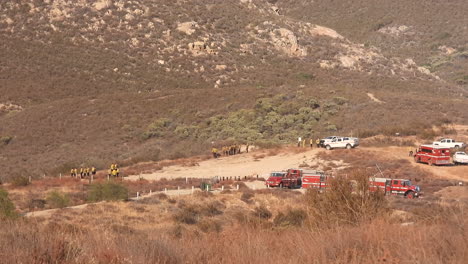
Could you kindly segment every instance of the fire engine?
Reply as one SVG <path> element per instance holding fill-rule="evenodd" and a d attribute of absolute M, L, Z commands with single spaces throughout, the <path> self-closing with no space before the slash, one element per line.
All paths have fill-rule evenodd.
<path fill-rule="evenodd" d="M 450 164 L 450 152 L 449 148 L 440 146 L 432 145 L 421 145 L 417 151 L 414 155 L 414 158 L 415 162 L 420 163 L 420 162 L 429 164 L 430 165 L 443 165 Z"/>
<path fill-rule="evenodd" d="M 302 187 L 303 181 L 302 183 L 302 178 L 314 175 L 318 175 L 320 172 L 313 170 L 292 169 L 288 169 L 287 171 L 279 173 L 280 172 L 272 172 L 269 178 L 267 179 L 266 184 L 269 187 L 279 187 L 298 188 Z"/>
<path fill-rule="evenodd" d="M 419 197 L 420 193 L 420 187 L 413 185 L 410 180 L 402 179 L 380 178 L 375 177 L 371 177 L 369 180 L 369 191 L 382 191 L 386 195 L 401 195 L 408 198 L 412 198 Z M 311 174 L 303 176 L 302 181 L 302 188 L 312 188 L 325 189 L 330 187 L 330 180 L 334 177 L 326 175 L 321 172 L 315 174 Z M 352 181 L 349 181 L 351 185 L 356 184 Z"/>
<path fill-rule="evenodd" d="M 369 178 L 369 185 L 370 191 L 375 191 L 379 190 L 384 192 L 385 195 L 402 195 L 408 198 L 414 198 L 419 197 L 420 193 L 420 187 L 416 185 L 412 185 L 411 180 L 401 179 L 379 178 Z"/>

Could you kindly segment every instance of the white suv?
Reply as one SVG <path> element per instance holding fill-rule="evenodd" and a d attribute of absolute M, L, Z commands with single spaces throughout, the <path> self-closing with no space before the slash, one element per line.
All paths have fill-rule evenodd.
<path fill-rule="evenodd" d="M 325 142 L 325 148 L 328 150 L 336 148 L 343 148 L 350 149 L 355 147 L 359 145 L 359 140 L 358 138 L 348 137 L 337 137 L 328 142 Z"/>

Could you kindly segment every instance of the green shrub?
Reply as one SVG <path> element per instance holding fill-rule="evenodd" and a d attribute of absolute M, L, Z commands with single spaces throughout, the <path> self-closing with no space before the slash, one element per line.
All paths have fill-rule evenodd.
<path fill-rule="evenodd" d="M 8 196 L 8 192 L 6 190 L 0 189 L 0 219 L 9 219 L 18 217 L 18 215 L 15 210 L 15 207 L 11 200 L 10 200 Z"/>
<path fill-rule="evenodd" d="M 123 185 L 111 182 L 106 183 L 99 183 L 91 185 L 88 193 L 87 200 L 92 202 L 103 201 L 109 201 L 124 200 L 128 199 L 128 189 Z"/>
<path fill-rule="evenodd" d="M 0 137 L 0 144 L 6 145 L 10 143 L 13 138 L 14 137 L 8 136 L 4 136 Z"/>
<path fill-rule="evenodd" d="M 28 177 L 22 176 L 18 176 L 14 177 L 11 183 L 12 183 L 12 185 L 17 187 L 26 186 L 30 184 Z"/>
<path fill-rule="evenodd" d="M 144 139 L 148 139 L 154 137 L 159 137 L 164 136 L 165 133 L 167 129 L 171 123 L 169 119 L 165 118 L 161 118 L 156 120 L 149 125 L 148 124 L 147 130 L 143 133 L 143 137 Z"/>
<path fill-rule="evenodd" d="M 47 203 L 52 207 L 50 208 L 61 208 L 68 207 L 70 203 L 70 199 L 68 195 L 57 191 L 53 191 L 48 194 L 46 199 Z"/>

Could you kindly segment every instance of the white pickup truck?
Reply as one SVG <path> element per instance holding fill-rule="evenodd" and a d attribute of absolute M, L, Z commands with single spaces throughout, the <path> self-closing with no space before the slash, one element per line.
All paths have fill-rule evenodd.
<path fill-rule="evenodd" d="M 440 147 L 455 148 L 461 148 L 465 147 L 465 143 L 461 142 L 456 142 L 455 140 L 446 138 L 444 138 L 437 141 L 433 142 L 433 145 L 442 146 Z"/>
<path fill-rule="evenodd" d="M 452 160 L 453 158 L 453 163 L 457 165 L 460 164 L 468 164 L 468 154 L 467 154 L 464 152 L 457 152 L 453 155 Z"/>
<path fill-rule="evenodd" d="M 325 141 L 324 143 L 324 147 L 328 150 L 336 148 L 343 148 L 350 149 L 355 147 L 359 145 L 359 140 L 358 138 L 350 137 L 335 137 L 329 141 Z"/>

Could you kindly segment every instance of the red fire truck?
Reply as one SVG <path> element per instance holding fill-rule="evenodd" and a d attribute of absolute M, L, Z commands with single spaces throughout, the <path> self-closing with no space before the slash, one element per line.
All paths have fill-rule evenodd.
<path fill-rule="evenodd" d="M 402 179 L 378 178 L 373 177 L 369 179 L 369 191 L 382 191 L 386 195 L 400 195 L 404 196 L 408 198 L 414 198 L 420 196 L 420 187 L 418 186 L 412 185 L 410 180 Z M 325 189 L 330 187 L 329 181 L 334 177 L 326 175 L 323 173 L 318 172 L 318 173 L 303 176 L 302 181 L 302 188 L 312 188 Z M 350 183 L 351 185 L 355 184 L 352 180 Z"/>
<path fill-rule="evenodd" d="M 434 145 L 421 145 L 417 151 L 414 155 L 414 158 L 415 162 L 420 163 L 420 162 L 429 164 L 430 165 L 443 165 L 450 164 L 450 148 Z"/>
<path fill-rule="evenodd" d="M 420 193 L 420 187 L 416 185 L 412 185 L 411 180 L 401 179 L 379 178 L 369 178 L 369 185 L 370 191 L 375 191 L 379 190 L 384 192 L 385 195 L 402 195 L 408 198 L 414 198 L 419 197 Z"/>
<path fill-rule="evenodd" d="M 302 179 L 311 176 L 315 175 L 319 175 L 320 172 L 313 170 L 291 169 L 286 170 L 288 171 L 282 172 L 272 172 L 268 178 L 265 183 L 268 187 L 281 187 L 296 188 L 300 188 L 303 184 Z"/>

